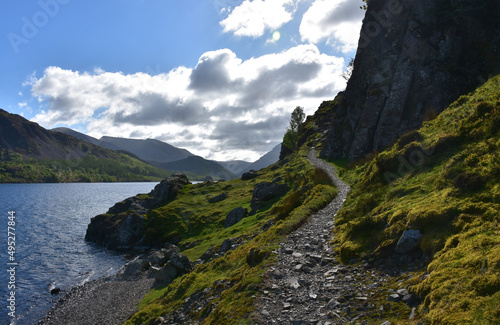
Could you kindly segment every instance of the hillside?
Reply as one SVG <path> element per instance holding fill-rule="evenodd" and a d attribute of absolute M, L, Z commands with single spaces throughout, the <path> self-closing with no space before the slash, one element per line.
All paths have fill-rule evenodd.
<path fill-rule="evenodd" d="M 172 162 L 162 163 L 155 163 L 155 166 L 162 168 L 179 172 L 189 173 L 193 173 L 199 175 L 209 176 L 217 180 L 219 179 L 223 179 L 227 180 L 236 178 L 237 176 L 226 169 L 218 163 L 214 161 L 207 160 L 201 157 L 197 156 L 191 156 L 184 159 Z"/>
<path fill-rule="evenodd" d="M 0 182 L 12 182 L 16 183 L 35 182 L 69 182 L 112 181 L 158 181 L 172 173 L 154 167 L 125 154 L 103 148 L 62 133 L 47 130 L 34 123 L 27 120 L 20 116 L 0 110 Z"/>
<path fill-rule="evenodd" d="M 413 270 L 411 278 L 404 283 L 424 301 L 418 310 L 430 324 L 500 324 L 500 232 L 498 227 L 500 214 L 500 76 L 496 76 L 473 93 L 461 97 L 435 119 L 424 123 L 423 128 L 405 134 L 390 148 L 376 155 L 361 165 L 344 170 L 343 176 L 352 183 L 352 191 L 336 220 L 335 247 L 344 262 L 349 262 L 353 259 L 372 259 L 380 266 L 397 264 L 404 267 L 416 262 L 428 267 L 418 270 Z M 416 239 L 413 246 L 402 248 L 404 234 L 414 233 Z"/>

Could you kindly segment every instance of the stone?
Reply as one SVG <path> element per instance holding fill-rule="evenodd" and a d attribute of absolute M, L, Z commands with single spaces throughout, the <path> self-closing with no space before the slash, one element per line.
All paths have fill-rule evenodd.
<path fill-rule="evenodd" d="M 61 291 L 61 289 L 57 287 L 54 288 L 50 290 L 51 295 L 55 295 L 60 293 Z"/>
<path fill-rule="evenodd" d="M 246 208 L 238 207 L 229 212 L 225 219 L 224 226 L 224 228 L 228 228 L 228 227 L 232 226 L 240 221 L 248 215 L 248 211 Z"/>
<path fill-rule="evenodd" d="M 255 214 L 261 207 L 264 202 L 280 197 L 290 190 L 287 184 L 272 182 L 274 183 L 266 182 L 262 182 L 257 184 L 256 184 L 254 188 L 250 205 L 251 209 L 251 214 Z"/>
<path fill-rule="evenodd" d="M 228 196 L 226 192 L 224 192 L 219 195 L 213 197 L 209 199 L 209 203 L 217 203 L 222 201 L 226 199 Z"/>
<path fill-rule="evenodd" d="M 419 230 L 415 230 L 412 229 L 404 231 L 397 244 L 394 250 L 398 253 L 405 254 L 410 252 L 416 248 L 418 247 L 420 239 L 422 235 Z"/>
<path fill-rule="evenodd" d="M 261 175 L 254 170 L 250 170 L 249 172 L 243 173 L 241 179 L 244 181 L 253 179 Z"/>
<path fill-rule="evenodd" d="M 175 252 L 171 255 L 169 263 L 170 261 L 174 267 L 181 273 L 186 273 L 191 271 L 192 267 L 191 263 L 187 257 L 183 255 L 176 252 Z"/>
<path fill-rule="evenodd" d="M 393 302 L 397 302 L 401 301 L 401 296 L 400 296 L 397 294 L 391 294 L 388 298 L 388 300 Z"/>
<path fill-rule="evenodd" d="M 417 307 L 421 302 L 421 300 L 419 296 L 412 293 L 411 293 L 404 296 L 403 297 L 401 301 L 410 307 Z"/>
<path fill-rule="evenodd" d="M 404 296 L 408 295 L 409 293 L 407 289 L 398 289 L 396 293 L 401 296 L 403 297 Z"/>
<path fill-rule="evenodd" d="M 155 281 L 160 284 L 164 285 L 168 285 L 169 284 L 176 278 L 178 274 L 177 270 L 170 260 L 166 265 L 161 268 L 155 275 Z"/>

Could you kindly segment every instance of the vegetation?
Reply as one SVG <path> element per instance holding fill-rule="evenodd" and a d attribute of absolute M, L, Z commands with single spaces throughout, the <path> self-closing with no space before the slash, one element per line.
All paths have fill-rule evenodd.
<path fill-rule="evenodd" d="M 127 181 L 158 181 L 171 175 L 171 172 L 151 166 L 137 159 L 121 153 L 116 153 L 113 157 L 105 158 L 99 158 L 93 155 L 89 154 L 81 158 L 59 159 L 32 159 L 23 160 L 21 154 L 10 152 L 5 149 L 0 149 L 0 183 L 41 183 L 46 182 L 50 183 L 67 182 L 104 182 Z"/>
<path fill-rule="evenodd" d="M 367 162 L 344 171 L 343 177 L 352 184 L 352 190 L 343 208 L 336 219 L 335 247 L 344 263 L 359 258 L 382 258 L 391 253 L 403 232 L 408 229 L 418 229 L 422 234 L 419 248 L 430 263 L 423 273 L 417 273 L 406 283 L 412 285 L 411 290 L 424 299 L 419 311 L 430 324 L 485 324 L 500 323 L 500 229 L 500 75 L 492 79 L 473 93 L 461 97 L 441 114 L 434 119 L 426 122 L 420 130 L 406 133 L 389 149 L 369 158 Z"/>
<path fill-rule="evenodd" d="M 298 146 L 298 141 L 299 127 L 305 119 L 305 114 L 302 107 L 297 106 L 291 114 L 291 118 L 289 126 L 286 131 L 283 140 L 283 145 L 292 150 L 296 150 Z"/>
<path fill-rule="evenodd" d="M 215 293 L 224 282 L 228 287 L 203 310 L 192 310 L 190 316 L 199 320 L 204 324 L 234 324 L 250 322 L 248 316 L 254 308 L 253 304 L 266 265 L 273 262 L 272 251 L 277 248 L 280 240 L 293 230 L 298 228 L 309 216 L 327 204 L 336 194 L 336 190 L 320 170 L 315 170 L 303 156 L 306 152 L 305 149 L 289 157 L 287 162 L 276 164 L 262 171 L 261 176 L 255 179 L 244 181 L 240 179 L 215 183 L 209 182 L 185 186 L 179 193 L 177 199 L 164 206 L 150 212 L 147 217 L 147 238 L 152 241 L 165 241 L 177 236 L 181 241 L 179 245 L 190 260 L 195 261 L 212 246 L 217 250 L 225 239 L 239 238 L 244 244 L 220 257 L 200 266 L 190 273 L 178 278 L 167 287 L 154 289 L 145 297 L 140 306 L 141 310 L 129 320 L 126 324 L 141 324 L 179 308 L 188 297 L 205 289 Z M 259 210 L 231 227 L 223 228 L 225 217 L 235 207 L 249 207 L 255 185 L 264 181 L 270 182 L 279 177 L 289 186 L 290 190 L 280 198 L 268 202 Z M 256 252 L 262 262 L 255 265 L 247 264 L 247 257 L 252 250 Z M 210 203 L 209 198 L 223 193 L 227 193 L 227 199 L 217 203 Z"/>

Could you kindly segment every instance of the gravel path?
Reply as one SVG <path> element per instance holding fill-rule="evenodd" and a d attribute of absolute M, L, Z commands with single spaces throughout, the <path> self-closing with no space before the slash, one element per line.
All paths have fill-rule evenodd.
<path fill-rule="evenodd" d="M 122 276 L 118 275 L 110 278 L 100 279 L 72 289 L 58 302 L 38 324 L 51 325 L 94 325 L 101 324 L 111 325 L 124 323 L 130 315 L 135 314 L 138 304 L 146 293 L 150 291 L 154 282 L 154 278 L 145 276 L 141 277 L 124 279 Z"/>
<path fill-rule="evenodd" d="M 354 322 L 362 315 L 380 313 L 380 306 L 376 306 L 370 302 L 370 298 L 380 291 L 379 286 L 386 281 L 386 276 L 377 271 L 368 269 L 367 265 L 355 266 L 346 266 L 338 263 L 330 246 L 331 234 L 334 227 L 334 217 L 341 207 L 350 189 L 348 185 L 343 182 L 336 176 L 334 167 L 322 160 L 317 158 L 315 150 L 311 149 L 308 156 L 311 163 L 315 166 L 323 169 L 328 173 L 338 190 L 338 195 L 329 205 L 311 217 L 308 223 L 288 236 L 276 252 L 278 256 L 278 262 L 270 269 L 265 277 L 263 293 L 258 302 L 256 321 L 260 324 L 312 324 L 316 325 L 343 324 Z"/>

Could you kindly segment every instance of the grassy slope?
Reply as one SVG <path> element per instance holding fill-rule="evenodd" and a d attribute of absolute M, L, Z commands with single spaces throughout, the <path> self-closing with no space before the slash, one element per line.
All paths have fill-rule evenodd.
<path fill-rule="evenodd" d="M 215 309 L 203 320 L 203 324 L 233 324 L 250 322 L 248 316 L 254 308 L 253 304 L 265 266 L 273 261 L 271 251 L 275 249 L 282 238 L 305 221 L 307 217 L 328 203 L 336 194 L 335 190 L 319 171 L 312 168 L 303 156 L 304 152 L 296 155 L 287 163 L 282 166 L 276 165 L 265 169 L 257 179 L 245 181 L 238 179 L 230 181 L 186 186 L 179 194 L 176 200 L 151 212 L 148 216 L 149 227 L 147 234 L 151 240 L 166 240 L 174 235 L 182 238 L 181 247 L 186 243 L 195 243 L 193 247 L 182 252 L 193 261 L 212 246 L 219 247 L 226 238 L 243 237 L 246 243 L 221 257 L 199 267 L 192 272 L 177 279 L 169 286 L 151 291 L 144 299 L 141 305 L 141 310 L 126 324 L 140 324 L 156 317 L 173 311 L 182 305 L 183 301 L 192 294 L 203 289 L 217 290 L 215 282 L 219 280 L 228 280 L 232 285 L 220 295 L 222 296 L 209 304 Z M 249 207 L 253 189 L 256 184 L 263 181 L 270 181 L 279 176 L 290 186 L 290 191 L 281 198 L 270 202 L 254 215 L 245 218 L 234 226 L 224 229 L 223 225 L 225 217 L 229 211 L 238 206 Z M 250 267 L 245 260 L 252 247 L 260 250 L 265 257 L 269 253 L 271 257 L 255 267 Z M 207 195 L 214 196 L 226 191 L 228 198 L 218 203 L 209 203 Z M 277 220 L 276 224 L 264 233 L 262 226 L 271 219 Z M 207 310 L 192 310 L 192 317 L 202 319 Z"/>
<path fill-rule="evenodd" d="M 343 261 L 348 262 L 353 258 L 382 256 L 391 252 L 405 229 L 419 229 L 423 234 L 419 247 L 431 260 L 426 273 L 417 274 L 407 283 L 413 285 L 411 290 L 425 298 L 419 312 L 430 324 L 483 324 L 500 323 L 500 214 L 500 75 L 493 78 L 475 92 L 460 98 L 434 120 L 426 122 L 420 130 L 403 135 L 393 147 L 372 157 L 365 163 L 354 169 L 346 169 L 342 175 L 354 185 L 345 205 L 338 215 L 336 221 L 336 247 Z"/>
<path fill-rule="evenodd" d="M 151 166 L 134 158 L 127 155 L 109 150 L 110 158 L 99 158 L 90 154 L 81 158 L 59 159 L 32 159 L 23 160 L 20 154 L 10 153 L 3 149 L 0 153 L 0 183 L 22 183 L 63 182 L 102 182 L 125 181 L 158 181 L 171 175 L 171 172 Z"/>

